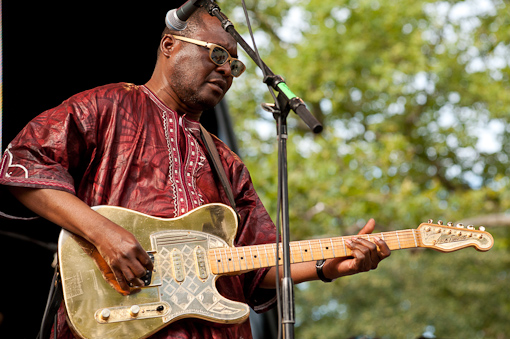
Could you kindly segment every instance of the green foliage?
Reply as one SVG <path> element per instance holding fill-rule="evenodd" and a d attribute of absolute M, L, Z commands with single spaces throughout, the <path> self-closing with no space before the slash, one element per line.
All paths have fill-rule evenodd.
<path fill-rule="evenodd" d="M 263 59 L 275 73 L 283 75 L 292 91 L 303 98 L 314 115 L 325 124 L 323 134 L 313 136 L 292 112 L 289 118 L 288 158 L 291 228 L 293 239 L 356 233 L 369 217 L 375 217 L 379 231 L 413 228 L 429 219 L 450 221 L 510 211 L 509 169 L 510 153 L 510 30 L 509 2 L 501 0 L 435 1 L 411 0 L 390 1 L 366 0 L 258 0 L 247 4 Z M 476 253 L 467 250 L 447 255 L 425 252 L 395 254 L 374 272 L 340 280 L 332 288 L 310 283 L 298 293 L 299 317 L 299 337 L 337 338 L 360 334 L 397 338 L 416 337 L 432 325 L 439 337 L 505 338 L 510 329 L 504 317 L 510 307 L 505 288 L 508 284 L 510 235 L 506 230 L 488 229 L 497 233 L 495 248 L 488 253 Z M 271 214 L 275 216 L 277 159 L 274 121 L 270 114 L 260 109 L 259 103 L 272 101 L 259 71 L 248 61 L 249 71 L 236 81 L 228 97 L 245 161 L 249 168 L 260 196 Z M 246 33 L 242 12 L 234 3 L 220 4 L 240 32 Z"/>
<path fill-rule="evenodd" d="M 416 338 L 428 331 L 438 338 L 507 338 L 509 333 L 508 314 L 510 307 L 510 296 L 507 291 L 510 280 L 510 258 L 506 249 L 496 248 L 488 252 L 481 254 L 471 249 L 445 254 L 426 250 L 393 252 L 389 259 L 381 263 L 379 268 L 372 272 L 339 279 L 326 288 L 322 285 L 313 283 L 297 285 L 296 310 L 299 338 L 346 338 L 356 335 L 364 335 L 381 338 Z"/>

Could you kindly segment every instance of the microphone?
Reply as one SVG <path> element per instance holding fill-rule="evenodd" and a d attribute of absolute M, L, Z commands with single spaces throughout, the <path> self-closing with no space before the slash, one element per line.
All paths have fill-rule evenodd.
<path fill-rule="evenodd" d="M 189 0 L 179 8 L 168 11 L 165 21 L 167 27 L 173 30 L 181 31 L 185 29 L 187 25 L 186 21 L 198 8 L 202 6 L 202 0 Z"/>

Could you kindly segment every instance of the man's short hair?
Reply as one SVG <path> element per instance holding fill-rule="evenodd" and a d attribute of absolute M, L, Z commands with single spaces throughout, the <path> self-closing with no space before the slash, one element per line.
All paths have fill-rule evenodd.
<path fill-rule="evenodd" d="M 181 31 L 174 30 L 166 26 L 161 35 L 161 39 L 167 34 L 169 34 L 192 38 L 195 36 L 200 27 L 204 25 L 203 16 L 207 14 L 209 16 L 208 10 L 202 6 L 197 9 L 190 17 L 187 21 L 186 20 L 187 25 L 185 29 Z M 158 47 L 157 51 L 157 55 L 159 58 L 160 50 Z"/>

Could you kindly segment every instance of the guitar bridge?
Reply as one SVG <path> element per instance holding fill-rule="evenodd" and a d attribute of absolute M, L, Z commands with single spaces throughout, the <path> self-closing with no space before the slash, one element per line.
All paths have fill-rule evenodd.
<path fill-rule="evenodd" d="M 144 286 L 148 286 L 151 284 L 152 278 L 152 273 L 153 271 L 147 270 L 145 276 L 140 279 L 144 282 Z M 154 254 L 150 252 L 146 253 L 148 254 L 153 264 L 153 266 L 155 261 Z M 155 269 L 153 270 L 156 271 Z"/>

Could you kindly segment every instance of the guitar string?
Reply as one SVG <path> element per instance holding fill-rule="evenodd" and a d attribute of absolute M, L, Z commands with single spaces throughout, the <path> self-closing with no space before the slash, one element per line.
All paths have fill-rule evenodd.
<path fill-rule="evenodd" d="M 422 244 L 421 232 L 416 232 L 416 229 L 408 229 L 406 230 L 392 231 L 373 234 L 355 235 L 321 239 L 316 239 L 291 242 L 290 247 L 291 263 L 317 260 L 317 258 L 326 259 L 345 256 L 349 256 L 351 252 L 345 245 L 345 240 L 350 240 L 360 238 L 375 242 L 374 236 L 385 240 L 390 249 L 394 250 L 420 247 L 419 244 Z M 227 257 L 226 251 L 235 251 L 238 253 L 239 249 L 248 247 L 252 253 L 251 248 L 256 248 L 259 253 L 259 265 L 256 265 L 252 257 L 252 264 L 250 268 L 247 256 L 238 260 L 241 268 L 241 261 L 244 261 L 246 269 L 253 269 L 274 266 L 276 263 L 275 252 L 276 254 L 276 244 L 266 244 L 264 245 L 258 245 L 235 248 L 215 249 L 212 251 L 223 251 Z M 265 266 L 260 260 L 259 248 L 263 248 L 265 259 Z M 322 241 L 328 239 L 332 246 L 327 245 L 323 247 Z M 227 262 L 228 271 L 219 272 L 219 273 L 232 272 L 237 271 L 233 263 L 234 270 L 230 272 L 230 268 Z M 335 252 L 341 253 L 335 256 Z M 280 243 L 280 250 L 282 248 Z M 233 253 L 231 257 L 233 260 Z"/>
<path fill-rule="evenodd" d="M 402 247 L 399 243 L 403 243 L 405 248 L 418 247 L 416 243 L 421 242 L 421 236 L 419 232 L 415 234 L 414 229 L 386 232 L 376 234 L 372 234 L 372 239 L 367 235 L 358 235 L 328 238 L 333 246 L 322 246 L 321 239 L 317 239 L 301 241 L 297 241 L 290 244 L 290 252 L 292 262 L 298 262 L 313 261 L 314 256 L 325 259 L 337 257 L 332 253 L 339 251 L 338 257 L 347 256 L 350 254 L 350 250 L 339 244 L 340 242 L 344 243 L 345 240 L 351 240 L 357 238 L 370 239 L 371 243 L 375 241 L 374 236 L 384 238 L 390 249 L 395 250 Z M 237 271 L 233 251 L 238 255 L 240 271 L 242 267 L 241 261 L 244 261 L 246 269 L 254 269 L 262 267 L 262 261 L 259 266 L 255 264 L 253 255 L 249 256 L 252 260 L 252 267 L 250 267 L 248 259 L 245 254 L 242 260 L 239 256 L 239 250 L 248 247 L 252 254 L 252 247 L 258 250 L 262 247 L 265 254 L 267 267 L 277 264 L 275 256 L 276 248 L 276 244 L 267 244 L 263 245 L 247 246 L 237 248 L 233 247 L 217 249 L 212 249 L 209 258 L 210 262 L 215 262 L 216 267 L 220 267 L 216 261 L 217 253 L 215 252 L 220 252 L 219 257 L 222 262 L 222 252 L 227 259 L 221 265 L 223 272 L 218 273 L 232 272 Z M 327 253 L 331 252 L 331 255 L 328 254 L 324 255 L 324 249 Z M 223 269 L 226 262 L 227 270 Z M 304 254 L 302 248 L 303 244 L 305 248 Z M 299 255 L 296 261 L 295 255 Z M 230 251 L 230 256 L 226 253 Z"/>

